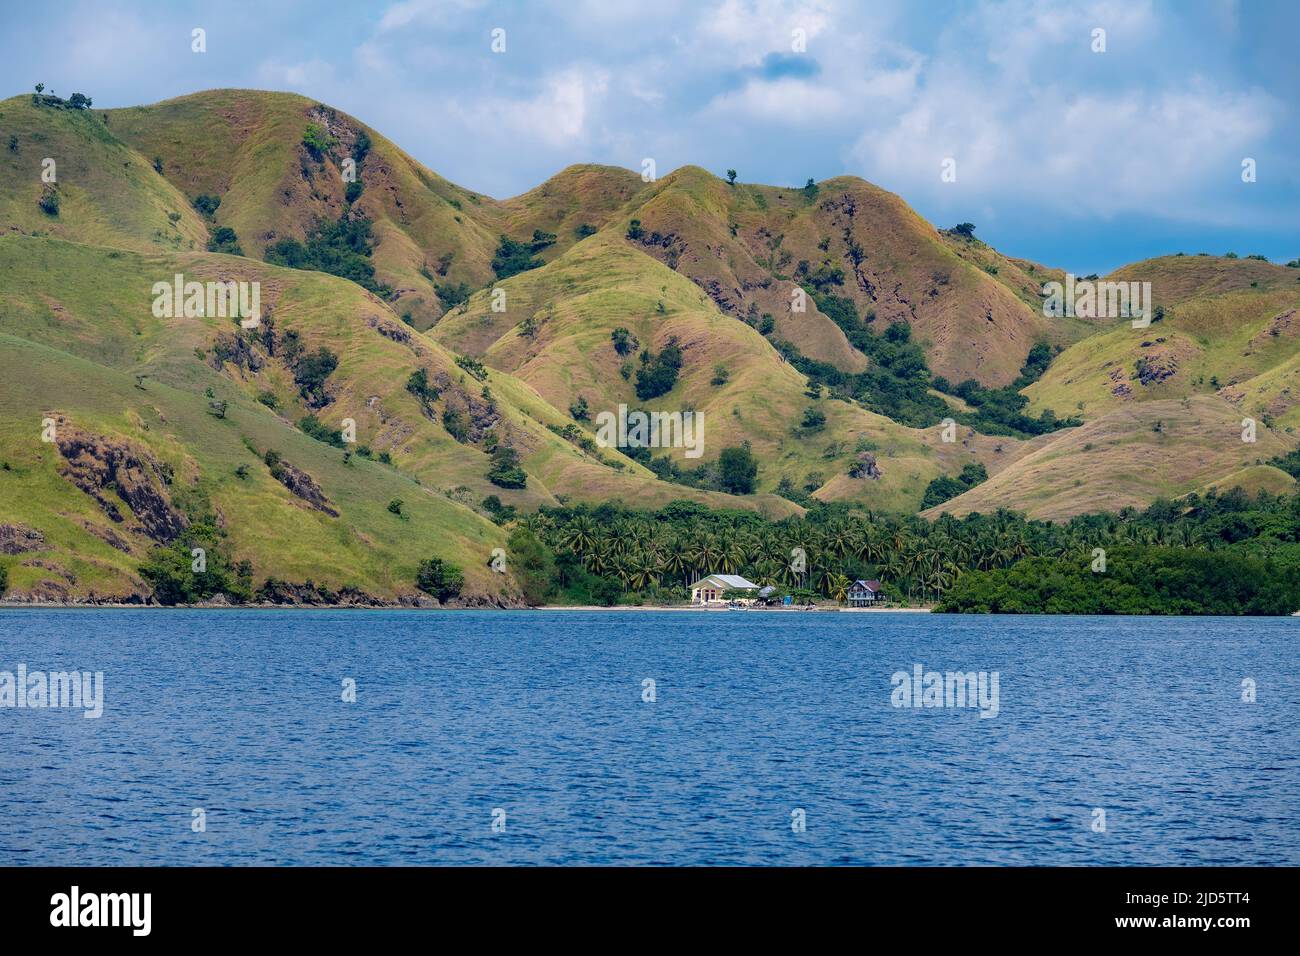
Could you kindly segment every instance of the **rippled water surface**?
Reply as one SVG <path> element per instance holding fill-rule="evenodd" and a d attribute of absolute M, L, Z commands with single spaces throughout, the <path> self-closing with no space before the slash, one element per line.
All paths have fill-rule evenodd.
<path fill-rule="evenodd" d="M 99 720 L 69 710 L 0 708 L 0 853 L 9 864 L 630 864 L 1300 864 L 1299 619 L 990 618 L 911 614 L 760 613 L 0 610 L 0 669 L 104 671 L 105 705 Z M 999 713 L 982 720 L 977 709 L 904 709 L 891 706 L 891 675 L 919 663 L 927 669 L 999 672 Z M 1258 700 L 1242 702 L 1242 679 L 1256 681 Z M 343 679 L 356 679 L 356 703 L 342 701 Z M 193 809 L 206 813 L 206 832 L 192 832 Z M 1106 831 L 1093 832 L 1094 808 L 1105 809 Z M 795 809 L 805 810 L 806 832 L 791 830 Z M 642 700 L 647 677 L 655 681 L 655 702 Z M 496 809 L 505 811 L 504 832 L 492 831 Z"/>

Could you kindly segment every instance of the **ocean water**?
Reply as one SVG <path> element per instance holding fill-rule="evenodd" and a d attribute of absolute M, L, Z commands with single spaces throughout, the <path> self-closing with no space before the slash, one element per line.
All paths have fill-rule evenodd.
<path fill-rule="evenodd" d="M 0 707 L 0 858 L 8 864 L 647 864 L 1088 865 L 1300 864 L 1300 619 L 1180 619 L 730 612 L 521 612 L 41 610 L 0 610 L 0 671 L 103 671 L 103 714 L 92 720 L 75 709 Z M 894 707 L 895 673 L 922 670 L 998 672 L 997 707 Z M 1245 678 L 1255 681 L 1256 701 L 1242 701 Z M 355 702 L 343 700 L 346 679 L 355 681 Z"/>

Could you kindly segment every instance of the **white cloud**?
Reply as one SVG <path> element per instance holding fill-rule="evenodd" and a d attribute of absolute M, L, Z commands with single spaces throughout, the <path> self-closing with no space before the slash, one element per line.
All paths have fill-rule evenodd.
<path fill-rule="evenodd" d="M 405 0 L 388 7 L 380 19 L 377 29 L 380 33 L 398 31 L 416 24 L 443 25 L 448 18 L 468 10 L 476 9 L 482 6 L 482 0 Z"/>
<path fill-rule="evenodd" d="M 720 44 L 727 53 L 741 56 L 744 62 L 755 63 L 772 51 L 791 52 L 792 30 L 803 30 L 811 52 L 814 40 L 827 30 L 835 13 L 835 5 L 829 0 L 724 0 L 719 5 L 707 10 L 700 19 L 705 42 Z"/>
<path fill-rule="evenodd" d="M 850 151 L 865 176 L 887 182 L 911 196 L 1009 198 L 1084 217 L 1108 217 L 1137 210 L 1174 218 L 1203 217 L 1209 210 L 1172 202 L 1203 190 L 1216 191 L 1238 174 L 1240 159 L 1270 134 L 1280 104 L 1263 91 L 1227 92 L 1204 82 L 1193 82 L 1188 88 L 1151 93 L 1128 90 L 1080 94 L 1057 87 L 1018 88 L 1015 96 L 997 81 L 957 71 L 926 85 L 907 109 L 863 131 Z M 957 183 L 940 182 L 940 164 L 946 156 L 957 159 Z"/>
<path fill-rule="evenodd" d="M 488 96 L 455 105 L 452 109 L 467 129 L 475 130 L 481 135 L 505 140 L 517 147 L 529 141 L 552 148 L 575 144 L 590 135 L 589 122 L 609 89 L 609 75 L 604 69 L 573 66 L 543 77 L 541 90 L 534 96 L 522 98 Z"/>
<path fill-rule="evenodd" d="M 265 61 L 258 66 L 258 78 L 261 83 L 272 89 L 288 89 L 298 91 L 317 89 L 322 85 L 332 82 L 335 73 L 332 65 L 318 58 L 306 61 L 294 63 L 283 63 L 273 60 Z"/>
<path fill-rule="evenodd" d="M 792 125 L 818 125 L 841 115 L 848 104 L 848 97 L 845 91 L 833 85 L 815 83 L 799 79 L 786 78 L 772 81 L 751 80 L 739 90 L 723 94 L 713 100 L 705 109 L 704 114 L 724 118 L 742 118 L 786 123 Z"/>

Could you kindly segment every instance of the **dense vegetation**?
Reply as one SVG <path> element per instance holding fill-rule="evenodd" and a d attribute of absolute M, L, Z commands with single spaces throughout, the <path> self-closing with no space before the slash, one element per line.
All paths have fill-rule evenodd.
<path fill-rule="evenodd" d="M 675 384 L 682 365 L 682 351 L 675 338 L 670 338 L 661 351 L 656 355 L 647 350 L 641 352 L 641 367 L 636 374 L 635 389 L 637 397 L 642 400 L 649 400 L 667 394 Z M 615 338 L 615 347 L 618 348 L 618 340 Z"/>
<path fill-rule="evenodd" d="M 1044 374 L 1055 353 L 1046 343 L 1037 343 L 1030 351 L 1015 383 L 992 390 L 971 379 L 953 387 L 945 378 L 932 376 L 923 350 L 911 337 L 911 327 L 905 322 L 892 323 L 879 335 L 871 330 L 874 314 L 861 318 L 853 300 L 832 291 L 843 283 L 843 269 L 827 261 L 814 270 L 802 261 L 796 273 L 821 312 L 833 320 L 853 346 L 871 359 L 871 367 L 860 374 L 845 373 L 832 365 L 804 357 L 792 343 L 774 339 L 773 344 L 794 367 L 838 398 L 855 400 L 871 410 L 913 427 L 926 428 L 949 418 L 987 434 L 1027 437 L 1081 424 L 1079 418 L 1060 419 L 1048 409 L 1035 419 L 1022 413 L 1029 400 L 1019 392 Z M 957 412 L 931 389 L 953 394 L 973 406 L 974 412 Z"/>
<path fill-rule="evenodd" d="M 932 508 L 961 494 L 986 480 L 988 476 L 985 466 L 981 463 L 970 463 L 965 466 L 957 477 L 941 476 L 932 480 L 927 487 L 922 502 L 922 510 Z"/>
<path fill-rule="evenodd" d="M 693 468 L 683 468 L 667 455 L 653 458 L 650 448 L 635 446 L 619 446 L 619 451 L 646 466 L 662 480 L 704 490 L 723 491 L 734 494 L 752 494 L 756 490 L 758 463 L 748 442 L 741 445 L 722 448 L 718 461 L 705 463 Z"/>
<path fill-rule="evenodd" d="M 1290 452 L 1283 456 L 1278 456 L 1270 460 L 1269 464 L 1273 465 L 1288 473 L 1293 477 L 1300 479 L 1300 448 Z"/>
<path fill-rule="evenodd" d="M 1231 551 L 1128 545 L 1108 553 L 1105 573 L 1093 571 L 1089 563 L 1069 558 L 1031 557 L 1008 568 L 964 574 L 938 607 L 945 611 L 1000 613 L 1288 615 L 1300 607 L 1300 547 L 1287 548 L 1284 554 L 1268 557 Z"/>
<path fill-rule="evenodd" d="M 239 243 L 235 231 L 229 227 L 218 227 L 212 233 L 207 245 L 207 251 L 243 256 L 243 251 Z"/>
<path fill-rule="evenodd" d="M 66 100 L 51 93 L 45 93 L 45 83 L 39 83 L 34 86 L 35 91 L 31 98 L 32 104 L 39 107 L 48 107 L 78 111 L 87 110 L 93 105 L 93 100 L 81 93 L 75 92 Z"/>
<path fill-rule="evenodd" d="M 735 573 L 788 590 L 807 589 L 841 601 L 854 578 L 878 578 L 894 601 L 940 601 L 939 610 L 1041 611 L 1091 613 L 1287 613 L 1300 608 L 1300 495 L 1251 497 L 1237 490 L 1156 502 L 1147 509 L 1079 516 L 1064 524 L 1031 521 L 1007 511 L 961 518 L 878 515 L 841 504 L 815 504 L 806 517 L 772 522 L 755 513 L 714 511 L 682 500 L 652 512 L 630 510 L 613 503 L 595 507 L 545 508 L 516 522 L 550 551 L 557 570 L 546 600 L 589 603 L 599 594 L 611 601 L 684 600 L 689 582 L 708 572 Z M 790 558 L 797 547 L 807 558 L 802 570 Z M 1106 552 L 1099 566 L 1097 548 Z"/>
<path fill-rule="evenodd" d="M 431 558 L 421 563 L 418 569 L 416 583 L 419 588 L 435 597 L 442 603 L 459 595 L 464 583 L 463 572 L 454 565 L 437 558 Z"/>
<path fill-rule="evenodd" d="M 540 267 L 544 263 L 535 255 L 556 242 L 557 235 L 534 229 L 532 239 L 527 241 L 517 241 L 505 235 L 499 236 L 499 244 L 491 264 L 492 268 L 498 279 L 505 279 L 522 272 Z"/>
<path fill-rule="evenodd" d="M 152 586 L 154 598 L 163 605 L 189 604 L 209 599 L 221 593 L 238 604 L 253 598 L 252 567 L 246 560 L 233 565 L 224 546 L 225 532 L 207 499 L 196 491 L 178 492 L 175 503 L 187 516 L 188 527 L 170 544 L 153 548 L 139 568 L 140 576 Z"/>
<path fill-rule="evenodd" d="M 520 463 L 520 456 L 515 448 L 507 444 L 499 444 L 491 454 L 491 465 L 486 476 L 489 481 L 501 487 L 511 489 L 520 489 L 526 487 L 527 475 Z"/>
<path fill-rule="evenodd" d="M 200 194 L 194 198 L 192 202 L 193 208 L 206 218 L 211 219 L 215 214 L 221 203 L 221 198 L 208 194 Z"/>
<path fill-rule="evenodd" d="M 290 238 L 281 239 L 266 249 L 266 262 L 292 268 L 324 272 L 353 281 L 370 291 L 385 298 L 392 294 L 392 288 L 375 279 L 375 269 L 369 261 L 373 251 L 372 222 L 361 214 L 347 211 L 336 221 L 319 223 L 308 236 L 305 244 Z"/>

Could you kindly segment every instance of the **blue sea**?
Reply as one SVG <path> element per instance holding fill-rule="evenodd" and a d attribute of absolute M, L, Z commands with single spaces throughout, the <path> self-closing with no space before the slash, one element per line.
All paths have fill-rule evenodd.
<path fill-rule="evenodd" d="M 103 672 L 102 717 L 87 719 L 82 708 L 0 707 L 0 858 L 8 865 L 650 864 L 1083 865 L 1300 864 L 1300 619 L 995 617 L 868 613 L 12 609 L 0 611 L 0 672 Z M 998 673 L 996 706 L 895 707 L 916 666 L 929 671 Z"/>

